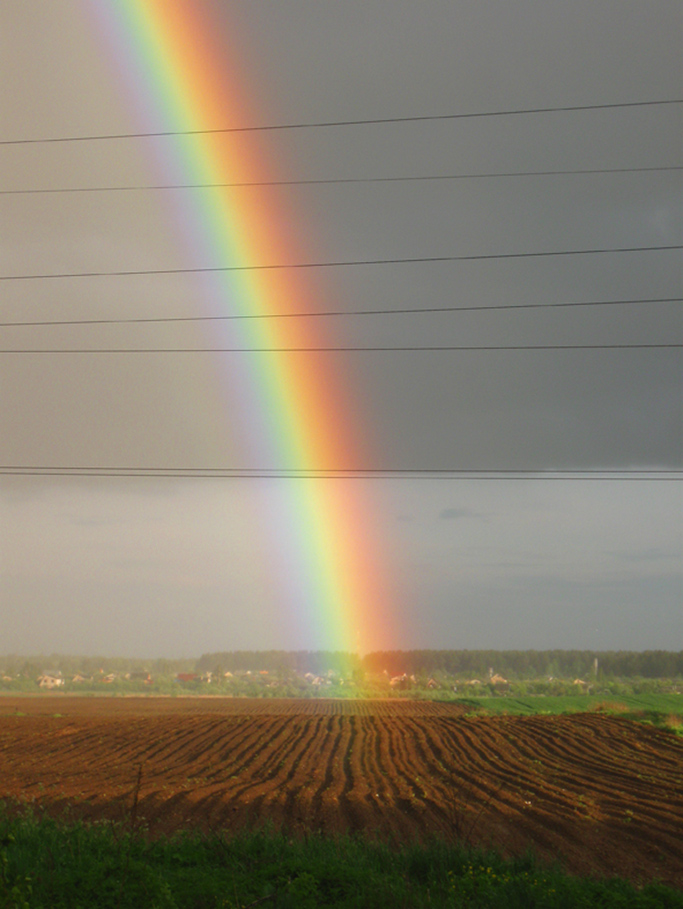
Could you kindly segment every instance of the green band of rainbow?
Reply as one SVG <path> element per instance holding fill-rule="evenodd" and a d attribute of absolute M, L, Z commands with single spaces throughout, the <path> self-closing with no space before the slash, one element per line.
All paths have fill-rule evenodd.
<path fill-rule="evenodd" d="M 276 481 L 269 488 L 269 507 L 273 509 L 279 585 L 292 622 L 301 623 L 320 649 L 364 651 L 390 643 L 384 558 L 379 551 L 364 481 L 320 480 Z M 96 8 L 121 76 L 129 81 L 127 95 L 146 129 L 194 131 L 255 122 L 254 110 L 234 49 L 237 38 L 226 21 L 216 21 L 216 7 L 191 0 L 100 0 Z M 244 375 L 240 385 L 240 420 L 255 466 L 302 470 L 345 468 L 364 464 L 353 430 L 356 424 L 336 376 L 324 354 L 267 354 L 244 355 Z M 187 254 L 199 265 L 256 265 L 309 260 L 292 236 L 291 217 L 279 207 L 275 189 L 219 188 L 181 195 L 174 217 L 181 226 Z M 158 162 L 166 178 L 182 183 L 263 182 L 276 176 L 252 134 L 206 134 L 160 140 Z M 284 313 L 316 308 L 310 285 L 293 270 L 214 274 L 204 279 L 204 300 L 220 300 L 221 312 L 240 314 Z M 255 347 L 325 347 L 310 319 L 248 319 L 229 323 L 225 337 L 211 337 Z"/>

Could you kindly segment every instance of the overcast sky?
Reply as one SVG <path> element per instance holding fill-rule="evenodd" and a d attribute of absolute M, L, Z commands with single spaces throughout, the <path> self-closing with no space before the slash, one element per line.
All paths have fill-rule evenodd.
<path fill-rule="evenodd" d="M 392 603 L 382 648 L 503 648 L 682 649 L 683 645 L 683 490 L 680 482 L 615 472 L 683 469 L 683 357 L 680 348 L 652 349 L 367 352 L 329 354 L 343 383 L 356 436 L 375 470 L 522 471 L 522 478 L 427 478 L 327 480 L 358 484 L 392 583 Z M 683 125 L 680 104 L 258 133 L 280 179 L 298 181 L 591 170 L 619 172 L 289 186 L 276 190 L 309 261 L 328 262 L 680 246 Z M 248 125 L 377 119 L 660 101 L 683 98 L 683 14 L 678 0 L 457 0 L 277 0 L 186 0 L 211 8 L 217 35 L 239 53 L 240 95 L 253 103 Z M 191 656 L 214 650 L 315 648 L 321 643 L 292 613 L 291 594 L 280 596 L 278 537 L 270 525 L 283 481 L 23 477 L 0 475 L 0 654 L 50 652 L 142 656 Z M 340 347 L 683 344 L 681 254 L 670 250 L 331 268 L 314 275 L 318 311 L 418 310 L 413 314 L 325 317 L 327 338 Z M 229 419 L 225 398 L 205 361 L 185 357 L 0 354 L 0 467 L 245 467 L 244 430 Z M 0 273 L 14 275 L 195 267 L 202 249 L 173 225 L 179 191 L 7 194 L 7 190 L 149 185 L 166 182 L 164 140 L 0 145 Z M 162 113 L 141 123 L 92 0 L 5 0 L 0 6 L 0 120 L 3 140 L 127 133 L 164 128 Z M 210 311 L 197 278 L 166 275 L 119 279 L 1 282 L 1 322 L 199 315 Z M 0 349 L 209 345 L 211 332 L 188 324 L 0 328 Z M 602 302 L 613 305 L 433 313 L 433 308 Z M 593 480 L 543 471 L 603 471 Z"/>

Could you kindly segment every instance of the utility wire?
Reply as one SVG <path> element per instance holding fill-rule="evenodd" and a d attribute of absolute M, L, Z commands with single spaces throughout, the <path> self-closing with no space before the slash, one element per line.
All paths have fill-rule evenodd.
<path fill-rule="evenodd" d="M 663 245 L 647 247 L 605 248 L 517 253 L 422 257 L 344 261 L 327 261 L 308 263 L 218 266 L 165 269 L 146 269 L 99 272 L 5 275 L 0 276 L 0 281 L 41 280 L 104 277 L 118 277 L 187 274 L 278 270 L 401 264 L 440 263 L 463 261 L 479 261 L 563 256 L 632 253 L 637 252 L 670 251 L 683 249 L 682 245 Z"/>
<path fill-rule="evenodd" d="M 624 343 L 619 344 L 505 345 L 474 345 L 452 346 L 447 345 L 429 346 L 341 347 L 241 348 L 99 348 L 27 349 L 0 349 L 0 354 L 38 355 L 43 354 L 163 354 L 193 353 L 197 354 L 220 353 L 315 353 L 368 352 L 372 353 L 385 352 L 457 352 L 554 350 L 624 350 L 647 349 L 683 349 L 683 343 Z"/>
<path fill-rule="evenodd" d="M 394 479 L 505 481 L 555 481 L 670 482 L 683 480 L 683 470 L 566 470 L 562 471 L 542 470 L 504 470 L 350 469 L 245 469 L 241 468 L 223 469 L 134 468 L 79 468 L 0 466 L 0 476 L 40 476 L 85 477 L 180 479 Z"/>
<path fill-rule="evenodd" d="M 0 328 L 15 327 L 43 327 L 83 325 L 144 324 L 226 321 L 250 319 L 305 318 L 402 315 L 513 310 L 608 306 L 681 302 L 682 298 L 651 298 L 605 301 L 572 301 L 568 302 L 458 306 L 364 310 L 292 312 L 280 313 L 235 314 L 215 316 L 145 317 L 126 318 L 53 320 L 0 322 Z"/>
<path fill-rule="evenodd" d="M 161 131 L 98 135 L 50 137 L 0 140 L 0 145 L 21 145 L 148 138 L 271 131 L 313 129 L 318 128 L 429 122 L 553 113 L 573 112 L 636 108 L 680 104 L 683 99 L 652 100 L 601 104 L 554 106 L 550 107 L 444 114 L 313 122 L 298 122 L 286 124 L 277 124 L 180 130 L 165 130 Z"/>
<path fill-rule="evenodd" d="M 567 474 L 592 475 L 604 475 L 679 474 L 683 476 L 683 468 L 578 468 L 574 469 L 542 468 L 409 468 L 314 468 L 218 467 L 214 468 L 202 467 L 183 468 L 179 467 L 141 466 L 142 465 L 120 467 L 75 465 L 71 467 L 64 466 L 28 465 L 11 465 L 0 465 L 0 470 L 20 470 L 39 471 L 48 470 L 75 471 L 83 474 L 95 470 L 104 470 L 124 473 L 130 471 L 138 473 L 148 472 L 161 475 L 170 472 L 177 474 L 186 473 L 254 475 L 265 476 L 273 472 L 284 475 L 301 473 L 312 474 L 384 474 L 477 475 L 506 474 L 523 475 L 534 474 L 563 475 Z"/>
<path fill-rule="evenodd" d="M 0 190 L 0 196 L 89 193 L 156 191 L 283 186 L 300 186 L 396 183 L 467 180 L 500 178 L 619 174 L 679 171 L 683 166 L 651 166 L 647 167 L 578 169 L 512 172 L 466 173 L 461 174 L 343 178 L 288 180 L 201 183 L 195 184 L 171 184 L 123 186 L 67 187 L 59 188 Z"/>

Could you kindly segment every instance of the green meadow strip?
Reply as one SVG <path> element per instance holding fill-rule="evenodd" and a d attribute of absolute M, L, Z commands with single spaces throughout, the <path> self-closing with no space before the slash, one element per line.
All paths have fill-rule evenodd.
<path fill-rule="evenodd" d="M 478 713 L 517 715 L 553 715 L 571 713 L 594 712 L 624 716 L 624 718 L 648 721 L 660 726 L 670 725 L 673 731 L 678 731 L 683 723 L 683 698 L 678 694 L 650 693 L 649 694 L 591 695 L 530 695 L 523 698 L 512 695 L 498 696 L 472 696 L 459 701 L 469 712 Z"/>
<path fill-rule="evenodd" d="M 563 909 L 571 907 L 650 909 L 683 907 L 683 893 L 655 882 L 639 887 L 620 879 L 577 878 L 539 863 L 531 854 L 506 860 L 498 854 L 437 840 L 419 844 L 399 845 L 357 837 L 330 838 L 314 834 L 297 840 L 267 829 L 246 831 L 237 835 L 202 835 L 188 831 L 152 840 L 133 824 L 87 823 L 26 811 L 19 814 L 0 804 L 0 907 L 8 909 L 234 909 L 259 906 L 283 909 L 317 909 L 324 907 L 362 907 L 366 909 L 420 909 L 424 907 L 495 907 L 502 909 Z"/>

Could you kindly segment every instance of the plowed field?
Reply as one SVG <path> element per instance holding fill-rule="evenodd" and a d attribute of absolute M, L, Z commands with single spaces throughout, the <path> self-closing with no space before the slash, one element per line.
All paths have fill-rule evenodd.
<path fill-rule="evenodd" d="M 457 706 L 405 701 L 251 700 L 207 698 L 80 698 L 52 696 L 0 699 L 0 799 L 31 801 L 57 811 L 68 804 L 85 817 L 129 818 L 139 775 L 138 811 L 155 833 L 192 825 L 207 829 L 231 829 L 268 820 L 291 831 L 360 832 L 404 838 L 433 834 L 497 846 L 510 853 L 530 846 L 543 855 L 560 858 L 570 871 L 620 875 L 636 880 L 658 879 L 683 887 L 683 739 L 628 720 L 600 715 L 465 717 Z"/>

